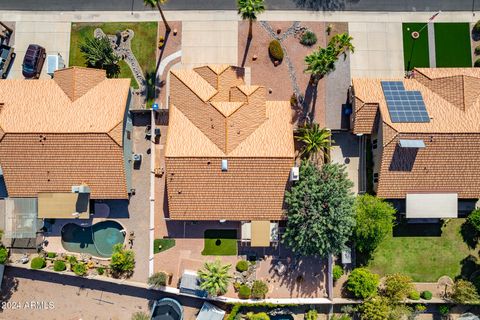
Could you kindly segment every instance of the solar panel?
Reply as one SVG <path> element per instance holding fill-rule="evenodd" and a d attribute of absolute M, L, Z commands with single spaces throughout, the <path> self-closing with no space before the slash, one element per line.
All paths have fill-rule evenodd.
<path fill-rule="evenodd" d="M 386 101 L 390 116 L 392 122 L 411 122 L 415 123 L 430 122 L 430 119 L 425 106 L 421 93 L 418 91 L 406 91 L 402 81 L 382 81 L 381 84 Z"/>

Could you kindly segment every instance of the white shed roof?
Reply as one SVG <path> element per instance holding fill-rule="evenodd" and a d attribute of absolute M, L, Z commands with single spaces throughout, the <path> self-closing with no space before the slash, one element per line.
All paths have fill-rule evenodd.
<path fill-rule="evenodd" d="M 456 218 L 458 214 L 458 193 L 418 193 L 416 194 L 406 194 L 406 218 Z"/>

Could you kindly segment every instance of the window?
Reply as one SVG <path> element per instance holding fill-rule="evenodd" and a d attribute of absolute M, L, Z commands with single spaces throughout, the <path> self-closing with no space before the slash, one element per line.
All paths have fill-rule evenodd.
<path fill-rule="evenodd" d="M 378 141 L 377 139 L 373 139 L 372 144 L 372 149 L 377 149 L 378 145 Z"/>

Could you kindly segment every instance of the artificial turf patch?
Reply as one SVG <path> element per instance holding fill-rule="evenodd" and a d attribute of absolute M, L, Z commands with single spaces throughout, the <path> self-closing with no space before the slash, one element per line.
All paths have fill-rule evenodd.
<path fill-rule="evenodd" d="M 155 254 L 165 251 L 175 246 L 175 239 L 156 239 L 155 238 L 153 247 L 154 253 Z M 161 249 L 160 247 L 161 245 Z"/>
<path fill-rule="evenodd" d="M 202 251 L 202 255 L 213 255 L 224 256 L 237 255 L 237 231 L 232 229 L 210 229 L 205 231 L 204 236 L 204 250 Z"/>
<path fill-rule="evenodd" d="M 435 23 L 434 25 L 435 33 L 436 67 L 472 67 L 470 35 L 470 27 L 469 23 Z"/>
<path fill-rule="evenodd" d="M 428 29 L 425 23 L 402 23 L 403 39 L 404 63 L 405 70 L 411 70 L 415 67 L 430 67 L 428 41 Z M 413 39 L 411 35 L 412 31 L 416 31 L 420 32 L 420 37 L 417 39 Z M 420 30 L 423 28 L 422 32 Z"/>

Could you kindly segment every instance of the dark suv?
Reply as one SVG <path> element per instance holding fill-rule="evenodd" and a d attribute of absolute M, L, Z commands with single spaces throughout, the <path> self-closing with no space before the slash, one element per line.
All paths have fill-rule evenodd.
<path fill-rule="evenodd" d="M 22 73 L 25 78 L 39 78 L 46 57 L 46 53 L 45 49 L 41 46 L 34 44 L 30 44 L 27 50 L 23 61 L 22 68 Z"/>

